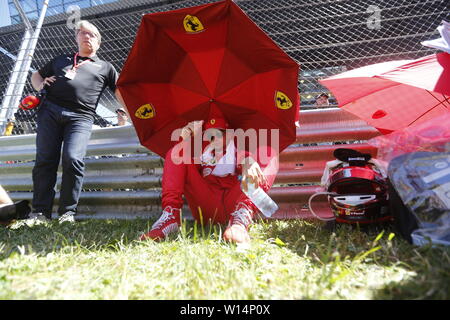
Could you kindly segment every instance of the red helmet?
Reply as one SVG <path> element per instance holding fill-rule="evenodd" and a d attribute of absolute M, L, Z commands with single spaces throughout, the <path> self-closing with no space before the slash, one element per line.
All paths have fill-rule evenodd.
<path fill-rule="evenodd" d="M 353 224 L 358 223 L 364 224 L 375 223 L 393 220 L 388 210 L 388 186 L 387 181 L 372 163 L 367 163 L 363 166 L 344 166 L 334 169 L 331 174 L 329 180 L 328 192 L 333 194 L 328 197 L 331 208 L 336 218 L 336 222 Z"/>
<path fill-rule="evenodd" d="M 39 105 L 40 101 L 41 100 L 37 97 L 33 95 L 28 95 L 30 96 L 27 96 L 23 99 L 22 100 L 19 106 L 21 109 L 25 110 L 29 110 L 34 108 Z"/>

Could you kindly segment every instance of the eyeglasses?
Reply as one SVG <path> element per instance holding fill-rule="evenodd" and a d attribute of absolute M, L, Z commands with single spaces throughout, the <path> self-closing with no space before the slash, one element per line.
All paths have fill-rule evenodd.
<path fill-rule="evenodd" d="M 83 36 L 87 35 L 91 37 L 92 38 L 97 37 L 94 33 L 87 31 L 81 30 L 77 32 L 79 33 L 77 34 L 81 34 Z"/>

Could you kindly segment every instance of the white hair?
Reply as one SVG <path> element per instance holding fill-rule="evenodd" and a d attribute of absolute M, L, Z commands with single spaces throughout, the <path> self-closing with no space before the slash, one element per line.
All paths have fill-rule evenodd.
<path fill-rule="evenodd" d="M 101 42 L 101 35 L 99 31 L 95 25 L 86 20 L 81 20 L 77 22 L 75 26 L 75 33 L 78 34 L 79 30 L 82 28 L 89 30 L 91 32 L 97 37 L 99 45 Z"/>

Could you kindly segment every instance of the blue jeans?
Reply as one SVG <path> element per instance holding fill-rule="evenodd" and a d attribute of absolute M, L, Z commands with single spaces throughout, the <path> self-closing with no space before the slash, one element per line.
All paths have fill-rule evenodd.
<path fill-rule="evenodd" d="M 61 156 L 61 147 L 62 145 L 62 178 L 60 192 L 60 197 L 58 213 L 61 215 L 69 211 L 76 212 L 83 182 L 85 166 L 83 159 L 86 153 L 87 146 L 90 138 L 93 121 L 93 117 L 75 112 L 46 100 L 37 114 L 36 160 L 32 173 L 33 183 L 33 206 L 34 212 L 43 212 L 47 217 L 51 216 L 55 192 L 55 188 L 57 177 L 57 171 Z"/>

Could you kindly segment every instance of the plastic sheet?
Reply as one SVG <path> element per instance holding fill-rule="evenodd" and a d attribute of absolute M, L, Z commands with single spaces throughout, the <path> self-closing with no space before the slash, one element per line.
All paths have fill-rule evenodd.
<path fill-rule="evenodd" d="M 416 126 L 411 126 L 401 130 L 385 135 L 376 137 L 368 140 L 368 144 L 378 148 L 377 159 L 389 162 L 394 158 L 406 153 L 421 151 L 440 152 L 450 152 L 450 111 L 448 113 L 438 117 L 433 118 Z"/>

